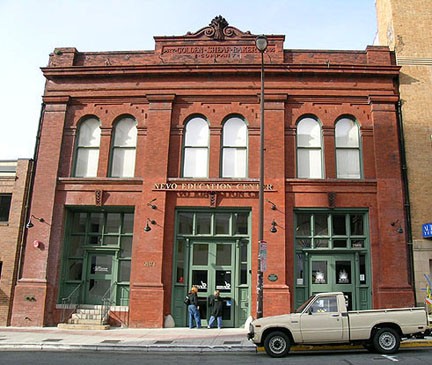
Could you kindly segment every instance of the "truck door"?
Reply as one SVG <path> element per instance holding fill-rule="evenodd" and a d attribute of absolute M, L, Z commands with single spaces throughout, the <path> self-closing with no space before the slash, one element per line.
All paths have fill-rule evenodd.
<path fill-rule="evenodd" d="M 300 318 L 300 326 L 303 342 L 304 344 L 344 342 L 348 339 L 348 333 L 347 322 L 339 311 L 338 312 L 337 300 L 336 296 L 324 296 L 316 299 L 314 303 L 309 308 L 309 310 L 303 313 Z"/>

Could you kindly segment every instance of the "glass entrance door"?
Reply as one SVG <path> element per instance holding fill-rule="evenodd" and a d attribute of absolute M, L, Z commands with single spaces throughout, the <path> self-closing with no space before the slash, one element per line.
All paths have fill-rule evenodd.
<path fill-rule="evenodd" d="M 115 267 L 114 262 L 115 256 L 113 252 L 88 252 L 87 259 L 87 265 L 85 286 L 84 299 L 86 304 L 96 304 L 100 305 L 102 302 L 102 298 L 111 286 L 113 279 L 115 276 L 113 272 Z"/>
<path fill-rule="evenodd" d="M 311 256 L 310 265 L 310 281 L 311 294 L 326 292 L 330 292 L 341 291 L 348 297 L 348 309 L 351 310 L 355 301 L 356 287 L 355 282 L 357 275 L 356 276 L 355 261 L 353 255 L 315 255 Z"/>
<path fill-rule="evenodd" d="M 208 297 L 213 294 L 215 290 L 220 290 L 220 296 L 224 299 L 223 324 L 224 327 L 234 327 L 234 301 L 235 297 L 234 293 L 235 285 L 235 245 L 230 242 L 217 243 L 217 242 L 206 243 L 200 242 L 193 242 L 191 246 L 190 257 L 189 284 L 197 286 L 199 290 L 198 294 L 201 317 L 203 326 L 207 325 L 207 321 L 210 316 L 210 311 L 208 307 Z"/>

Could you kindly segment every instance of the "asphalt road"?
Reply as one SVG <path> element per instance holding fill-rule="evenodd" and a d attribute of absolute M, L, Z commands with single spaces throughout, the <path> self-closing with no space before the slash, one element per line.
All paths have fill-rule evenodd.
<path fill-rule="evenodd" d="M 7 365 L 117 365 L 121 364 L 134 365 L 142 364 L 157 365 L 163 364 L 172 365 L 217 365 L 221 364 L 256 365 L 282 364 L 287 365 L 382 365 L 398 363 L 412 365 L 432 365 L 432 349 L 403 349 L 397 355 L 386 356 L 377 354 L 373 354 L 363 351 L 291 353 L 286 358 L 278 359 L 269 358 L 265 353 L 192 353 L 156 352 L 148 353 L 136 352 L 132 353 L 124 352 L 81 352 L 71 351 L 67 352 L 61 351 L 0 351 L 0 365 Z"/>

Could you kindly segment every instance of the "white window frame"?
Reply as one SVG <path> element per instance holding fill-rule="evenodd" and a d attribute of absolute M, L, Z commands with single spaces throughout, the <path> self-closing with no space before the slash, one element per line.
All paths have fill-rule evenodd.
<path fill-rule="evenodd" d="M 73 177 L 96 177 L 98 168 L 99 159 L 100 137 L 101 133 L 100 126 L 100 121 L 95 117 L 89 117 L 79 122 L 78 130 L 75 154 L 74 172 Z"/>
<path fill-rule="evenodd" d="M 337 120 L 335 124 L 335 141 L 336 163 L 336 175 L 338 179 L 362 179 L 361 164 L 361 159 L 360 132 L 358 123 L 351 118 L 345 117 Z"/>
<path fill-rule="evenodd" d="M 320 179 L 324 178 L 323 157 L 323 148 L 322 127 L 320 122 L 316 119 L 312 117 L 302 117 L 297 124 L 297 177 L 307 179 Z"/>
<path fill-rule="evenodd" d="M 183 152 L 182 177 L 195 178 L 207 178 L 209 169 L 209 125 L 206 119 L 200 116 L 197 116 L 192 118 L 186 123 L 184 137 Z"/>
<path fill-rule="evenodd" d="M 110 177 L 124 178 L 130 177 L 134 177 L 135 173 L 136 155 L 137 133 L 137 122 L 132 116 L 126 116 L 121 118 L 115 123 L 114 128 L 113 141 L 111 151 L 111 156 Z"/>
<path fill-rule="evenodd" d="M 225 122 L 223 127 L 222 146 L 222 156 L 221 160 L 222 164 L 221 172 L 221 176 L 225 178 L 247 178 L 248 154 L 248 131 L 246 121 L 239 117 L 230 117 Z"/>

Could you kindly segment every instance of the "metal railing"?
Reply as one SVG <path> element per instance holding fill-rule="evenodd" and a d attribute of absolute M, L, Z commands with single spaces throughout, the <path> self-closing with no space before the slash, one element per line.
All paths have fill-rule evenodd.
<path fill-rule="evenodd" d="M 68 296 L 61 299 L 62 305 L 62 310 L 61 323 L 65 323 L 74 312 L 76 311 L 80 304 L 80 298 L 82 282 L 81 284 L 80 282 Z"/>
<path fill-rule="evenodd" d="M 107 290 L 103 296 L 101 300 L 101 324 L 103 324 L 107 322 L 108 321 L 108 317 L 111 305 L 115 304 L 115 292 L 114 288 L 116 287 L 117 283 L 118 282 L 113 282 L 109 288 Z"/>

